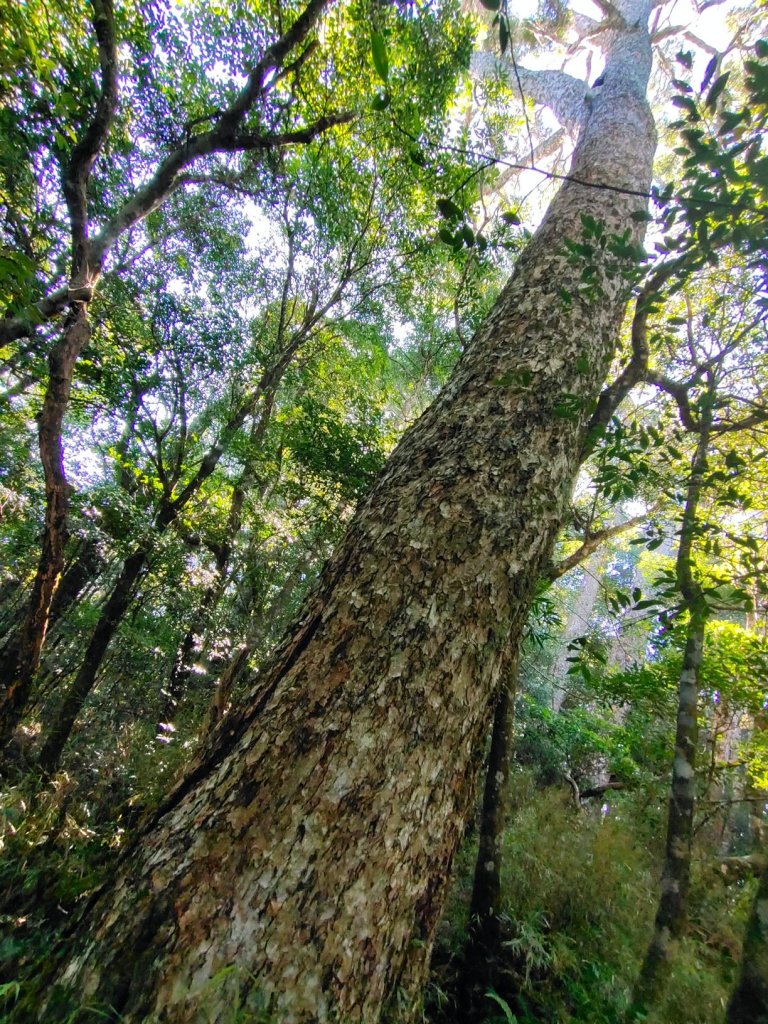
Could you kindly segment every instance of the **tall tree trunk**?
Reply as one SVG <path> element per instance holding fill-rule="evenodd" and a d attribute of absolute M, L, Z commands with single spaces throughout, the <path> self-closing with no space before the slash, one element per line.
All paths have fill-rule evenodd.
<path fill-rule="evenodd" d="M 255 452 L 250 458 L 233 489 L 224 537 L 215 552 L 215 576 L 205 591 L 193 619 L 180 644 L 173 662 L 167 685 L 162 692 L 164 702 L 157 728 L 158 739 L 170 739 L 168 726 L 172 723 L 179 705 L 186 691 L 192 671 L 191 659 L 200 635 L 205 629 L 224 592 L 233 547 L 242 525 L 243 510 L 247 494 L 255 479 Z M 252 446 L 261 441 L 272 409 L 271 400 L 265 412 L 257 421 L 251 433 L 250 442 Z"/>
<path fill-rule="evenodd" d="M 135 585 L 145 571 L 147 563 L 147 552 L 139 549 L 128 557 L 98 620 L 79 670 L 59 709 L 41 749 L 38 762 L 41 769 L 49 774 L 55 771 L 76 719 L 93 687 L 105 653 L 130 602 Z"/>
<path fill-rule="evenodd" d="M 739 978 L 728 1005 L 727 1014 L 727 1024 L 768 1024 L 768 864 L 762 869 L 757 890 L 745 934 Z"/>
<path fill-rule="evenodd" d="M 429 953 L 454 853 L 473 797 L 480 749 L 505 653 L 520 639 L 537 580 L 545 567 L 570 493 L 589 415 L 611 360 L 627 297 L 625 284 L 599 249 L 594 256 L 596 289 L 583 290 L 582 265 L 564 250 L 565 239 L 581 239 L 584 213 L 604 223 L 606 232 L 640 238 L 641 228 L 631 217 L 649 189 L 655 136 L 645 92 L 651 61 L 646 7 L 636 6 L 612 39 L 604 85 L 591 101 L 572 166 L 575 179 L 561 189 L 513 275 L 438 399 L 403 438 L 270 666 L 261 671 L 243 711 L 226 717 L 188 775 L 166 800 L 126 858 L 114 882 L 91 911 L 89 933 L 60 980 L 81 1003 L 110 1005 L 128 1024 L 157 1017 L 178 1024 L 203 1012 L 220 1021 L 233 997 L 221 980 L 224 969 L 240 996 L 269 999 L 283 1021 L 378 1021 L 389 1012 L 408 1017 L 426 975 Z"/>
<path fill-rule="evenodd" d="M 46 497 L 46 511 L 41 555 L 17 649 L 16 661 L 7 683 L 0 707 L 0 741 L 7 741 L 26 707 L 49 623 L 51 605 L 63 570 L 67 537 L 69 489 L 63 464 L 62 425 L 71 387 L 73 366 L 90 336 L 86 303 L 76 302 L 68 315 L 61 338 L 50 353 L 49 360 L 50 379 L 39 421 L 39 445 L 44 474 Z"/>
<path fill-rule="evenodd" d="M 61 186 L 69 217 L 71 266 L 65 304 L 68 309 L 60 338 L 49 354 L 49 377 L 39 421 L 39 446 L 45 485 L 46 509 L 41 554 L 21 638 L 17 666 L 8 686 L 0 711 L 4 731 L 9 720 L 20 716 L 27 701 L 39 660 L 49 622 L 51 604 L 64 566 L 69 498 L 69 488 L 64 467 L 62 433 L 76 362 L 91 336 L 88 308 L 100 270 L 90 259 L 88 240 L 87 186 L 95 163 L 106 141 L 117 105 L 118 95 L 117 48 L 112 0 L 92 0 L 91 25 L 97 46 L 100 74 L 98 98 L 67 159 L 61 166 Z"/>
<path fill-rule="evenodd" d="M 470 939 L 467 949 L 467 964 L 476 975 L 480 967 L 490 982 L 492 974 L 491 964 L 500 954 L 500 940 L 502 845 L 506 821 L 508 782 L 514 724 L 514 706 L 518 677 L 518 660 L 514 659 L 503 679 L 496 700 L 481 812 L 478 847 L 470 905 Z"/>
<path fill-rule="evenodd" d="M 679 679 L 675 747 L 669 803 L 665 858 L 661 882 L 661 894 L 654 924 L 654 932 L 643 962 L 633 996 L 630 1017 L 636 1016 L 660 1000 L 669 973 L 674 945 L 683 933 L 687 916 L 687 900 L 690 881 L 691 852 L 695 806 L 699 679 L 704 647 L 704 634 L 708 611 L 700 585 L 693 575 L 693 544 L 698 530 L 698 510 L 706 472 L 714 396 L 711 390 L 704 400 L 696 449 L 691 465 L 676 564 L 677 583 L 683 598 L 682 606 L 689 614 L 683 660 Z"/>

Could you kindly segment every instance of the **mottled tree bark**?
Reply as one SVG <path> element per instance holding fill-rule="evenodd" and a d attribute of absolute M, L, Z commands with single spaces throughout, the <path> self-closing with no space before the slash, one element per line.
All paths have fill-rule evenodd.
<path fill-rule="evenodd" d="M 758 887 L 745 934 L 739 978 L 728 1005 L 727 1014 L 727 1024 L 768 1024 L 768 865 L 761 870 Z"/>
<path fill-rule="evenodd" d="M 157 812 L 95 907 L 59 985 L 82 1003 L 111 1005 L 126 1023 L 156 1019 L 177 1024 L 198 1019 L 223 1020 L 232 997 L 222 982 L 224 970 L 242 998 L 254 993 L 271 1000 L 280 1021 L 379 1021 L 388 1013 L 408 1018 L 426 974 L 429 952 L 452 861 L 474 793 L 478 750 L 488 729 L 490 704 L 506 653 L 518 644 L 537 580 L 548 563 L 576 472 L 587 423 L 612 357 L 627 298 L 625 282 L 600 250 L 594 256 L 596 291 L 582 287 L 583 264 L 568 257 L 563 240 L 581 238 L 584 213 L 603 221 L 608 234 L 643 231 L 633 218 L 649 188 L 655 136 L 645 93 L 651 60 L 646 7 L 637 5 L 610 47 L 605 84 L 587 112 L 572 170 L 579 181 L 563 186 L 500 297 L 440 396 L 401 441 L 272 662 L 260 672 L 243 710 L 226 718 L 190 772 Z"/>

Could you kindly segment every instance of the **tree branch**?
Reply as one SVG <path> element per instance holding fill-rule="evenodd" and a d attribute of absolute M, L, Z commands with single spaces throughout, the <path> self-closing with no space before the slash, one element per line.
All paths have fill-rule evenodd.
<path fill-rule="evenodd" d="M 62 189 L 69 214 L 72 245 L 71 275 L 74 281 L 83 271 L 87 282 L 86 249 L 88 229 L 87 198 L 87 183 L 97 158 L 107 138 L 118 100 L 117 49 L 114 25 L 114 13 L 112 0 L 91 0 L 93 8 L 93 26 L 97 40 L 101 75 L 101 88 L 94 115 L 82 137 L 73 148 L 67 167 L 62 173 Z"/>
<path fill-rule="evenodd" d="M 687 387 L 672 380 L 666 376 L 655 371 L 647 371 L 645 377 L 646 382 L 669 394 L 675 400 L 681 424 L 690 432 L 699 432 L 699 423 L 693 416 L 690 405 Z"/>
<path fill-rule="evenodd" d="M 589 422 L 581 455 L 583 462 L 594 449 L 599 438 L 619 406 L 634 387 L 642 381 L 648 379 L 648 365 L 650 353 L 647 337 L 647 322 L 653 300 L 658 296 L 661 288 L 679 269 L 680 260 L 674 260 L 660 267 L 649 277 L 636 299 L 631 331 L 632 357 L 618 377 L 601 394 L 594 412 Z"/>
<path fill-rule="evenodd" d="M 624 522 L 593 532 L 586 531 L 583 542 L 572 554 L 561 560 L 552 564 L 544 575 L 544 579 L 553 582 L 584 561 L 599 548 L 601 544 L 612 537 L 616 536 L 635 528 L 646 520 L 647 515 L 634 517 Z"/>
<path fill-rule="evenodd" d="M 581 127 L 588 111 L 585 101 L 588 93 L 588 87 L 585 82 L 562 71 L 550 70 L 531 70 L 489 53 L 473 53 L 470 63 L 471 74 L 479 80 L 503 76 L 523 101 L 527 98 L 550 108 L 560 122 L 572 133 Z"/>

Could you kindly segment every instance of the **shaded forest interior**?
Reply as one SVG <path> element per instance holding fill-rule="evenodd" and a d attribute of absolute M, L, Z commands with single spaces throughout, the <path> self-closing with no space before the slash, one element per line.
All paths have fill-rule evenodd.
<path fill-rule="evenodd" d="M 24 1022 L 417 1022 L 436 1024 L 768 1024 L 768 262 L 768 52 L 764 3 L 511 0 L 157 0 L 0 0 L 0 923 L 0 1020 Z"/>

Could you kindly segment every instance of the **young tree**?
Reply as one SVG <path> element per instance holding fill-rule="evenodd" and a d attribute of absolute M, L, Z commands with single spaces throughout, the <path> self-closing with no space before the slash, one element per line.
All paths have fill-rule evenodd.
<path fill-rule="evenodd" d="M 487 729 L 490 703 L 507 652 L 517 644 L 538 579 L 547 564 L 577 468 L 588 422 L 613 354 L 644 219 L 655 145 L 654 125 L 645 94 L 651 66 L 650 5 L 641 1 L 608 5 L 600 36 L 606 57 L 604 84 L 596 90 L 558 71 L 538 76 L 536 97 L 581 131 L 569 175 L 487 319 L 466 350 L 446 388 L 400 443 L 270 666 L 260 672 L 245 708 L 228 717 L 188 774 L 154 816 L 88 918 L 89 937 L 61 977 L 62 987 L 84 1002 L 109 1004 L 129 1022 L 159 1015 L 170 1021 L 192 1020 L 198 1004 L 228 997 L 211 982 L 228 966 L 241 993 L 261 994 L 288 1020 L 378 1020 L 395 1007 L 406 1017 L 425 977 L 428 954 L 451 863 L 474 790 L 480 742 Z"/>

